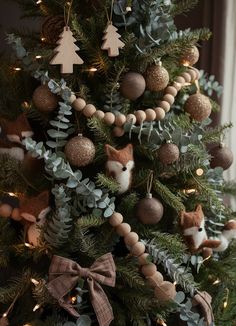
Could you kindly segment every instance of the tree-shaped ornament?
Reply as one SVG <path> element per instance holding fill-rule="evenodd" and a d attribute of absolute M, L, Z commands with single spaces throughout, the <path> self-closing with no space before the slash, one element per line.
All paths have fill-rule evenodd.
<path fill-rule="evenodd" d="M 76 64 L 78 65 L 83 64 L 83 61 L 76 52 L 80 49 L 74 43 L 76 40 L 73 36 L 72 32 L 68 26 L 65 26 L 63 31 L 60 35 L 60 39 L 57 42 L 58 46 L 55 48 L 54 52 L 56 52 L 56 54 L 50 62 L 50 64 L 55 65 L 60 64 L 61 66 L 61 73 L 64 74 L 68 74 L 73 73 L 73 65 Z"/>
<path fill-rule="evenodd" d="M 122 49 L 125 45 L 119 38 L 122 36 L 116 32 L 118 29 L 114 26 L 113 25 L 111 21 L 110 21 L 107 26 L 104 32 L 105 34 L 103 37 L 104 42 L 103 43 L 101 47 L 102 50 L 108 50 L 108 56 L 111 57 L 115 57 L 119 55 L 119 49 Z"/>

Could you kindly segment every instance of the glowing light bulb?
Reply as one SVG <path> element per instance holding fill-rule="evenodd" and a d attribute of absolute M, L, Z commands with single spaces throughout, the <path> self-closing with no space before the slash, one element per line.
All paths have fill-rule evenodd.
<path fill-rule="evenodd" d="M 71 298 L 71 303 L 74 304 L 76 302 L 77 298 L 75 296 Z"/>
<path fill-rule="evenodd" d="M 42 0 L 37 0 L 36 3 L 38 5 L 42 3 Z"/>
<path fill-rule="evenodd" d="M 214 281 L 213 284 L 214 285 L 216 285 L 220 283 L 220 280 L 218 279 Z"/>
<path fill-rule="evenodd" d="M 12 197 L 16 197 L 18 196 L 14 193 L 10 192 L 7 194 Z"/>
<path fill-rule="evenodd" d="M 204 172 L 204 170 L 200 168 L 199 167 L 196 171 L 196 173 L 198 176 L 202 176 Z"/>
<path fill-rule="evenodd" d="M 31 278 L 31 281 L 36 287 L 39 283 L 39 281 L 35 280 L 37 279 Z"/>
<path fill-rule="evenodd" d="M 8 314 L 6 312 L 1 316 L 4 318 L 6 318 Z"/>
<path fill-rule="evenodd" d="M 97 70 L 97 68 L 93 67 L 92 67 L 88 70 L 91 72 L 96 72 Z"/>
<path fill-rule="evenodd" d="M 41 59 L 43 57 L 40 55 L 36 55 L 35 58 L 37 59 Z M 41 39 L 42 41 L 42 38 Z"/>
<path fill-rule="evenodd" d="M 41 37 L 41 41 L 44 42 L 46 41 L 46 38 L 45 37 Z"/>
<path fill-rule="evenodd" d="M 20 71 L 23 70 L 19 67 L 13 67 L 13 70 L 16 71 Z"/>
<path fill-rule="evenodd" d="M 226 300 L 223 304 L 224 309 L 226 309 L 228 304 L 228 302 Z"/>
<path fill-rule="evenodd" d="M 33 307 L 33 312 L 37 311 L 41 306 L 40 304 L 36 304 L 34 308 Z"/>

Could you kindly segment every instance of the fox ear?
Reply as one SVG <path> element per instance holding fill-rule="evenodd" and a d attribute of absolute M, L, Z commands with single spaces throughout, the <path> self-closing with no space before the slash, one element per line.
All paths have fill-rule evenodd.
<path fill-rule="evenodd" d="M 50 204 L 49 203 L 49 192 L 46 190 L 42 192 L 37 196 L 39 197 L 37 197 L 40 201 L 41 202 L 46 205 Z"/>
<path fill-rule="evenodd" d="M 202 208 L 201 204 L 198 204 L 195 210 L 197 213 L 202 213 L 203 214 Z"/>
<path fill-rule="evenodd" d="M 132 144 L 128 144 L 125 148 L 131 156 L 132 154 L 133 156 L 133 145 Z"/>
<path fill-rule="evenodd" d="M 108 144 L 105 144 L 105 152 L 108 157 L 109 157 L 118 150 L 116 150 L 116 149 Z"/>

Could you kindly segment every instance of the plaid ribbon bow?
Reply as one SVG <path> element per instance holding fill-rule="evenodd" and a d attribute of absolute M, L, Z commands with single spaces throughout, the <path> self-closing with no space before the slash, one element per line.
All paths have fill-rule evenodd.
<path fill-rule="evenodd" d="M 90 268 L 84 268 L 72 260 L 58 256 L 53 256 L 49 271 L 49 282 L 47 285 L 48 290 L 54 298 L 58 300 L 59 304 L 72 315 L 78 318 L 79 316 L 78 312 L 73 307 L 71 303 L 66 300 L 66 296 L 77 284 L 79 278 L 82 277 L 87 279 L 91 301 L 100 326 L 108 326 L 114 318 L 112 308 L 105 293 L 100 284 L 102 284 L 113 287 L 115 286 L 116 272 L 115 264 L 111 253 L 107 253 L 96 260 Z"/>

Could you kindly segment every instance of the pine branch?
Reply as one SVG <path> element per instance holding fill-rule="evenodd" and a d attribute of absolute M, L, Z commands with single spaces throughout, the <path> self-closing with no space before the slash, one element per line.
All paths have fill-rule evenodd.
<path fill-rule="evenodd" d="M 102 173 L 98 173 L 96 177 L 96 182 L 97 186 L 103 188 L 107 189 L 112 193 L 114 193 L 118 191 L 119 189 L 119 185 L 114 178 L 108 177 Z"/>
<path fill-rule="evenodd" d="M 88 126 L 94 134 L 98 142 L 108 143 L 109 144 L 113 145 L 113 139 L 111 135 L 111 132 L 110 127 L 107 126 L 102 120 L 95 117 L 92 117 L 88 122 Z"/>
<path fill-rule="evenodd" d="M 233 127 L 233 124 L 230 122 L 221 126 L 217 126 L 217 127 L 206 130 L 204 134 L 202 139 L 203 143 L 207 144 L 220 142 L 221 137 L 224 132 L 228 129 Z"/>
<path fill-rule="evenodd" d="M 230 194 L 234 196 L 236 196 L 236 181 L 225 181 L 222 188 L 222 192 L 227 193 L 225 194 Z"/>
<path fill-rule="evenodd" d="M 175 1 L 171 9 L 171 14 L 174 16 L 186 13 L 190 11 L 198 4 L 198 0 L 182 0 L 180 1 Z"/>
<path fill-rule="evenodd" d="M 102 225 L 106 220 L 101 218 L 102 217 L 98 217 L 91 215 L 88 215 L 84 216 L 80 216 L 77 223 L 81 230 L 85 231 L 90 228 L 93 227 L 97 227 Z"/>
<path fill-rule="evenodd" d="M 138 270 L 137 264 L 135 264 L 133 259 L 121 258 L 116 260 L 117 274 L 117 278 L 122 280 L 123 283 L 128 285 L 131 288 L 138 289 L 142 292 L 145 288 L 146 286 L 144 280 L 141 276 Z"/>

